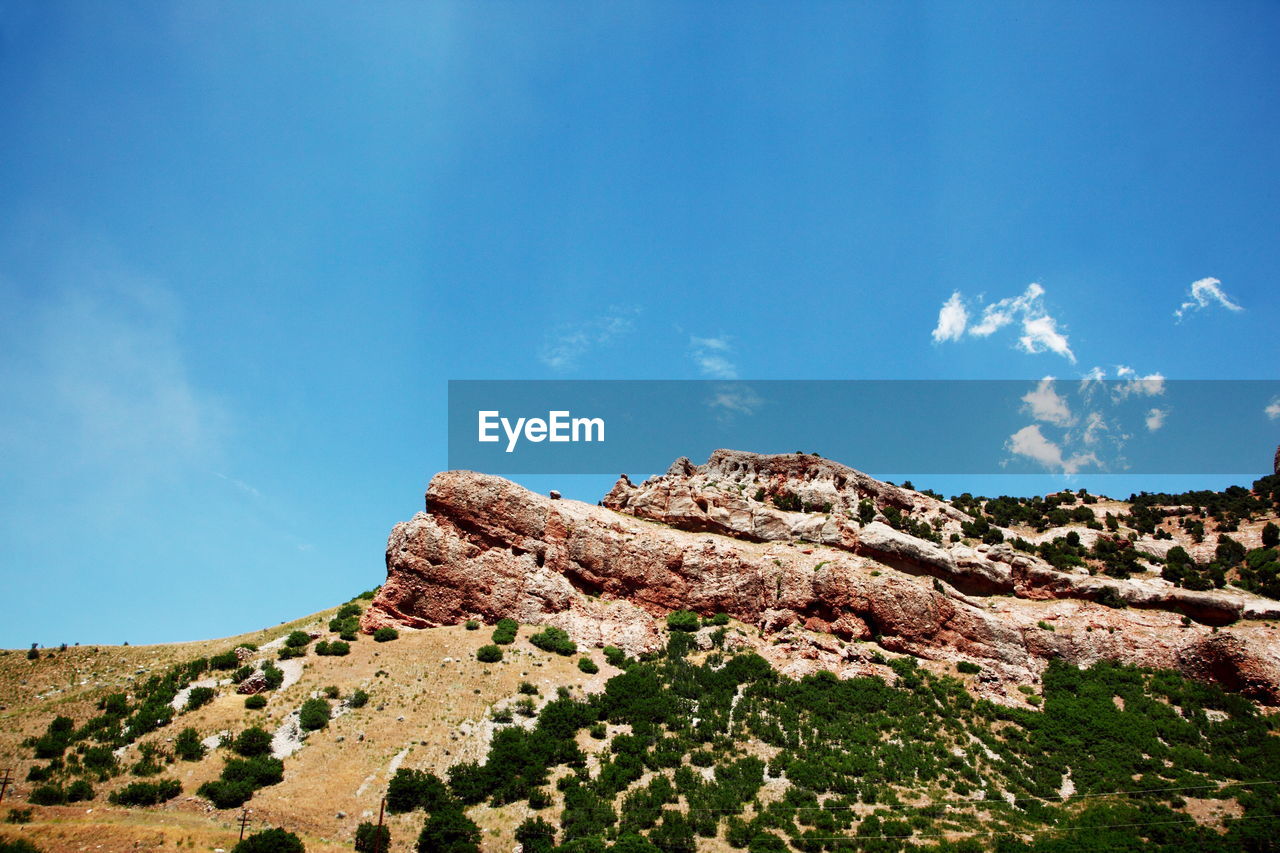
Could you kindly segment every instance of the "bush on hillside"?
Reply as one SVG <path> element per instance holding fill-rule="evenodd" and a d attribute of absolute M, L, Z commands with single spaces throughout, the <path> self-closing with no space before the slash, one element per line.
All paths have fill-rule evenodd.
<path fill-rule="evenodd" d="M 306 731 L 314 731 L 327 726 L 331 715 L 331 705 L 326 699 L 316 697 L 306 700 L 302 706 L 299 718 L 299 726 Z"/>
<path fill-rule="evenodd" d="M 574 654 L 577 649 L 576 644 L 563 629 L 549 626 L 529 638 L 533 645 L 544 650 L 566 656 Z"/>
<path fill-rule="evenodd" d="M 386 642 L 396 640 L 399 635 L 396 629 L 388 626 L 384 626 L 377 629 L 373 635 L 373 639 L 377 642 Z"/>
<path fill-rule="evenodd" d="M 299 837 L 292 833 L 279 828 L 271 828 L 254 834 L 237 843 L 232 849 L 232 853 L 305 853 L 305 846 Z"/>
<path fill-rule="evenodd" d="M 700 623 L 699 617 L 691 611 L 680 610 L 669 613 L 666 620 L 668 629 L 673 630 L 690 632 L 698 630 Z"/>
<path fill-rule="evenodd" d="M 495 644 L 502 645 L 512 644 L 516 638 L 519 625 L 514 619 L 504 617 L 498 621 L 492 634 L 492 639 Z"/>
<path fill-rule="evenodd" d="M 577 664 L 580 671 L 586 674 L 595 674 L 599 672 L 599 666 L 589 657 L 584 656 L 579 659 Z"/>
<path fill-rule="evenodd" d="M 269 755 L 271 751 L 272 735 L 260 727 L 250 727 L 239 734 L 231 743 L 232 750 L 242 757 L 250 758 L 258 756 Z"/>
<path fill-rule="evenodd" d="M 108 799 L 112 804 L 126 806 L 147 806 L 156 805 L 174 798 L 181 793 L 181 785 L 177 780 L 167 779 L 154 782 L 134 782 L 112 793 Z"/>
<path fill-rule="evenodd" d="M 246 697 L 244 704 L 246 709 L 255 710 L 261 709 L 266 707 L 268 701 L 266 696 L 262 694 L 254 694 Z"/>
<path fill-rule="evenodd" d="M 489 644 L 480 647 L 475 654 L 478 661 L 486 663 L 500 662 L 503 658 L 503 650 L 498 646 L 493 644 Z"/>
<path fill-rule="evenodd" d="M 357 829 L 355 837 L 354 849 L 359 853 L 388 853 L 391 849 L 391 838 L 390 829 L 386 826 L 378 826 L 369 822 L 362 822 Z"/>
<path fill-rule="evenodd" d="M 205 755 L 207 750 L 203 745 L 195 728 L 187 727 L 180 732 L 174 743 L 174 754 L 183 761 L 200 761 Z"/>

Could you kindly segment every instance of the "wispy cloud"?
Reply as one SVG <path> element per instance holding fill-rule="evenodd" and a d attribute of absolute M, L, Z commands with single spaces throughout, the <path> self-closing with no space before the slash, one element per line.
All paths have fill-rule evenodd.
<path fill-rule="evenodd" d="M 1043 303 L 1045 288 L 1034 281 L 1018 296 L 1005 298 L 986 305 L 976 323 L 969 324 L 970 315 L 961 292 L 955 290 L 939 311 L 937 324 L 932 333 L 934 342 L 959 341 L 965 336 L 985 338 L 1008 326 L 1017 325 L 1021 329 L 1016 347 L 1030 354 L 1052 352 L 1074 363 L 1076 359 L 1067 336 L 1060 328 L 1057 320 L 1048 313 Z"/>
<path fill-rule="evenodd" d="M 753 415 L 763 403 L 762 398 L 749 386 L 739 383 L 716 385 L 707 403 L 710 408 L 717 411 L 723 417 L 730 417 L 736 415 Z"/>
<path fill-rule="evenodd" d="M 1087 465 L 1098 465 L 1098 460 L 1092 452 L 1065 457 L 1061 446 L 1043 435 L 1039 426 L 1034 424 L 1024 427 L 1011 435 L 1005 445 L 1007 450 L 1015 454 L 1031 459 L 1051 471 L 1070 475 L 1074 474 Z"/>
<path fill-rule="evenodd" d="M 14 470 L 43 470 L 44 487 L 92 503 L 100 510 L 128 511 L 137 495 L 192 475 L 204 476 L 221 458 L 229 417 L 221 401 L 200 387 L 189 376 L 181 343 L 181 313 L 175 299 L 164 287 L 107 264 L 83 264 L 75 286 L 66 286 L 35 298 L 23 298 L 18 291 L 2 294 L 11 311 L 0 323 L 5 354 L 0 360 L 0 410 L 7 412 L 0 430 L 0 459 L 12 460 Z M 1 480 L 10 465 L 0 464 Z"/>
<path fill-rule="evenodd" d="M 1189 311 L 1198 311 L 1216 304 L 1221 307 L 1234 312 L 1239 312 L 1245 309 L 1234 301 L 1221 289 L 1221 281 L 1216 278 L 1208 277 L 1196 281 L 1191 284 L 1189 294 L 1189 299 L 1183 302 L 1173 314 L 1179 323 Z"/>
<path fill-rule="evenodd" d="M 724 336 L 714 337 L 703 337 L 691 336 L 690 341 L 691 355 L 700 372 L 705 376 L 718 379 L 734 379 L 738 376 L 737 367 L 731 358 L 733 348 L 728 337 Z"/>
<path fill-rule="evenodd" d="M 547 333 L 539 353 L 539 360 L 552 370 L 564 372 L 575 369 L 586 354 L 596 348 L 610 344 L 633 329 L 633 319 L 639 312 L 637 308 L 613 307 L 601 316 L 577 323 L 561 325 Z"/>
<path fill-rule="evenodd" d="M 1280 398 L 1275 398 L 1264 408 L 1264 412 L 1270 419 L 1275 420 L 1280 419 Z"/>
<path fill-rule="evenodd" d="M 1054 386 L 1055 380 L 1050 376 L 1041 380 L 1035 389 L 1029 392 L 1020 399 L 1027 405 L 1023 408 L 1035 419 L 1058 426 L 1068 426 L 1075 422 L 1065 399 L 1057 393 Z"/>
<path fill-rule="evenodd" d="M 1152 408 L 1148 412 L 1145 418 L 1145 425 L 1148 431 L 1154 432 L 1162 428 L 1168 413 L 1168 409 Z"/>
<path fill-rule="evenodd" d="M 261 499 L 262 495 L 260 491 L 251 485 L 243 481 L 218 472 L 214 472 L 215 476 L 228 483 L 243 493 L 255 499 Z"/>

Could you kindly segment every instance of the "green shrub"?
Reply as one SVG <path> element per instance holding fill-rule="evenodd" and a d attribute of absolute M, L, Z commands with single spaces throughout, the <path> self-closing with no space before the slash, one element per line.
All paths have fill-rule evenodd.
<path fill-rule="evenodd" d="M 478 661 L 486 663 L 500 662 L 503 658 L 503 651 L 498 645 L 490 644 L 482 646 L 477 650 L 476 657 Z"/>
<path fill-rule="evenodd" d="M 243 782 L 255 789 L 280 783 L 283 779 L 283 761 L 270 757 L 260 755 L 250 758 L 228 760 L 222 771 L 221 778 L 228 782 Z"/>
<path fill-rule="evenodd" d="M 627 657 L 623 650 L 614 646 L 605 646 L 603 650 L 604 657 L 609 664 L 618 668 L 624 668 Z"/>
<path fill-rule="evenodd" d="M 312 731 L 326 727 L 331 716 L 331 705 L 326 699 L 316 697 L 306 700 L 302 706 L 299 718 L 299 725 L 303 730 Z"/>
<path fill-rule="evenodd" d="M 262 694 L 254 694 L 246 697 L 244 704 L 246 709 L 255 710 L 261 709 L 266 707 L 268 701 L 266 696 Z"/>
<path fill-rule="evenodd" d="M 207 798 L 217 809 L 229 809 L 238 807 L 251 798 L 255 789 L 253 785 L 245 781 L 231 781 L 223 779 L 219 779 L 204 783 L 197 790 L 198 795 Z"/>
<path fill-rule="evenodd" d="M 307 647 L 291 647 L 287 646 L 279 650 L 278 659 L 282 661 L 306 656 L 307 652 Z"/>
<path fill-rule="evenodd" d="M 268 689 L 276 689 L 280 687 L 283 682 L 285 672 L 270 662 L 266 662 L 263 667 L 262 672 Z"/>
<path fill-rule="evenodd" d="M 72 803 L 90 800 L 94 798 L 94 792 L 89 782 L 83 779 L 78 779 L 70 784 L 66 790 L 66 799 L 68 803 Z"/>
<path fill-rule="evenodd" d="M 973 662 L 967 661 L 961 661 L 957 663 L 957 670 L 962 673 L 967 674 L 976 674 L 981 671 L 981 667 Z"/>
<path fill-rule="evenodd" d="M 369 700 L 369 694 L 362 689 L 358 689 L 352 693 L 347 701 L 350 708 L 360 708 L 365 706 Z"/>
<path fill-rule="evenodd" d="M 336 614 L 336 618 L 341 620 L 359 617 L 361 610 L 360 606 L 352 602 L 341 605 Z"/>
<path fill-rule="evenodd" d="M 200 739 L 197 730 L 188 726 L 182 730 L 175 740 L 174 749 L 175 755 L 183 761 L 199 761 L 206 755 L 206 749 Z"/>
<path fill-rule="evenodd" d="M 112 793 L 108 799 L 113 804 L 127 806 L 151 806 L 172 799 L 181 793 L 181 785 L 177 780 L 167 779 L 154 782 L 134 782 Z"/>
<path fill-rule="evenodd" d="M 581 672 L 588 674 L 595 674 L 599 672 L 599 666 L 589 657 L 583 656 L 578 661 L 578 667 Z"/>
<path fill-rule="evenodd" d="M 399 635 L 397 630 L 389 626 L 384 626 L 377 629 L 373 635 L 373 639 L 377 642 L 386 642 L 396 640 Z"/>
<path fill-rule="evenodd" d="M 294 630 L 286 637 L 284 645 L 288 648 L 297 649 L 306 647 L 311 641 L 310 635 L 305 632 L 298 630 Z"/>
<path fill-rule="evenodd" d="M 549 626 L 531 636 L 529 641 L 535 646 L 544 650 L 566 656 L 574 654 L 577 649 L 576 645 L 564 630 L 556 627 Z"/>
<path fill-rule="evenodd" d="M 359 628 L 359 621 L 357 617 L 333 618 L 328 622 L 328 630 L 343 635 L 343 639 L 346 639 L 345 635 L 357 632 Z"/>
<path fill-rule="evenodd" d="M 302 841 L 295 834 L 279 828 L 272 828 L 254 834 L 237 843 L 232 849 L 232 853 L 305 853 L 305 847 Z"/>
<path fill-rule="evenodd" d="M 350 646 L 349 642 L 342 640 L 337 640 L 326 643 L 318 643 L 316 649 L 317 655 L 340 656 L 347 656 L 350 652 Z M 324 646 L 325 651 L 321 651 L 320 646 Z"/>
<path fill-rule="evenodd" d="M 425 823 L 417 841 L 416 850 L 420 853 L 479 853 L 481 836 L 477 825 L 467 817 L 460 808 L 445 808 L 432 813 Z"/>
<path fill-rule="evenodd" d="M 518 691 L 520 694 L 533 696 L 538 695 L 539 691 L 537 687 L 530 682 L 526 681 L 521 681 L 518 687 Z"/>
<path fill-rule="evenodd" d="M 216 690 L 213 688 L 202 686 L 191 688 L 185 706 L 185 711 L 192 711 L 210 703 L 216 697 Z"/>
<path fill-rule="evenodd" d="M 1280 527 L 1273 522 L 1269 522 L 1262 528 L 1261 535 L 1261 540 L 1263 548 L 1271 548 L 1280 545 Z"/>
<path fill-rule="evenodd" d="M 669 613 L 666 620 L 667 626 L 669 630 L 690 632 L 695 631 L 699 628 L 700 624 L 699 616 L 691 611 L 680 610 Z"/>
<path fill-rule="evenodd" d="M 211 668 L 221 670 L 235 670 L 240 664 L 239 659 L 234 650 L 215 655 L 209 658 L 209 664 Z"/>
<path fill-rule="evenodd" d="M 480 629 L 480 622 L 474 619 L 470 619 L 465 622 L 465 629 L 469 631 L 474 631 Z"/>
<path fill-rule="evenodd" d="M 456 804 L 442 780 L 433 773 L 424 771 L 400 768 L 389 782 L 386 796 L 387 808 L 391 813 L 407 813 L 420 808 L 429 811 L 433 811 Z"/>
<path fill-rule="evenodd" d="M 11 824 L 26 824 L 31 822 L 33 817 L 33 809 L 23 809 L 11 808 L 5 818 L 5 822 Z"/>
<path fill-rule="evenodd" d="M 719 612 L 704 621 L 704 624 L 708 626 L 724 626 L 729 624 L 730 619 L 727 613 Z"/>
<path fill-rule="evenodd" d="M 233 683 L 239 684 L 249 677 L 254 671 L 254 666 L 246 664 L 236 669 L 231 677 Z"/>
<path fill-rule="evenodd" d="M 58 784 L 41 785 L 33 789 L 28 796 L 28 801 L 37 805 L 63 805 L 66 801 L 66 793 Z"/>
<path fill-rule="evenodd" d="M 504 617 L 498 621 L 492 634 L 492 639 L 495 644 L 502 645 L 507 645 L 513 643 L 516 638 L 519 626 L 517 622 L 513 619 Z"/>
<path fill-rule="evenodd" d="M 239 755 L 247 758 L 271 754 L 272 735 L 260 727 L 250 727 L 239 734 L 231 743 L 232 750 Z"/>
<path fill-rule="evenodd" d="M 541 818 L 528 818 L 516 828 L 514 839 L 521 844 L 523 853 L 551 853 L 555 846 L 556 833 L 553 827 Z M 530 796 L 531 808 L 544 808 L 550 804 L 550 798 L 538 788 Z M 545 801 L 544 805 L 536 806 L 532 805 L 533 795 L 540 795 Z"/>
<path fill-rule="evenodd" d="M 362 822 L 357 829 L 355 837 L 354 849 L 359 853 L 388 853 L 391 849 L 391 835 L 389 827 L 385 826 L 380 827 L 370 822 Z"/>
<path fill-rule="evenodd" d="M 0 838 L 0 853 L 42 853 L 41 849 L 25 839 L 6 839 Z M 11 810 L 11 816 L 14 810 Z"/>

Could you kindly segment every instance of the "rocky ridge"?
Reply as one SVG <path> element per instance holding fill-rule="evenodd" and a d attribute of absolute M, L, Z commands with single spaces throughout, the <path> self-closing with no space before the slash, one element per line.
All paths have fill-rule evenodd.
<path fill-rule="evenodd" d="M 1034 683 L 1052 657 L 1086 666 L 1103 658 L 1178 670 L 1270 704 L 1280 704 L 1280 636 L 1260 620 L 1280 616 L 1280 604 L 1241 592 L 1184 590 L 1152 576 L 1122 581 L 1055 569 L 1043 560 L 1008 546 L 949 541 L 969 516 L 934 497 L 879 481 L 843 465 L 807 454 L 767 455 L 721 450 L 699 467 L 682 457 L 665 474 L 636 485 L 623 475 L 599 506 L 545 497 L 498 477 L 463 471 L 444 472 L 431 479 L 424 512 L 394 527 L 386 549 L 388 580 L 363 618 L 365 631 L 387 624 L 418 628 L 509 616 L 525 623 L 557 625 L 587 646 L 617 645 L 637 654 L 663 645 L 663 616 L 674 609 L 727 614 L 762 632 L 742 635 L 783 670 L 798 674 L 824 668 L 843 676 L 890 673 L 880 652 L 907 654 L 943 665 L 969 660 L 983 668 L 975 687 L 993 700 L 1013 700 L 1018 685 Z M 934 530 L 942 545 L 889 525 L 890 515 Z M 1140 538 L 1134 546 L 1158 554 L 1170 543 Z"/>

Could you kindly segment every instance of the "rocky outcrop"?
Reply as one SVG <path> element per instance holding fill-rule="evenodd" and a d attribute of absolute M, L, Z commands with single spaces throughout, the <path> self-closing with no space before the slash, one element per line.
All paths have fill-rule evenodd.
<path fill-rule="evenodd" d="M 946 664 L 966 659 L 983 667 L 978 689 L 996 700 L 1018 695 L 1011 688 L 1034 681 L 1052 657 L 1084 664 L 1105 658 L 1174 668 L 1272 703 L 1280 697 L 1280 652 L 1267 632 L 1248 622 L 1213 628 L 1182 617 L 1229 624 L 1244 612 L 1244 598 L 1220 592 L 1190 593 L 1157 580 L 1133 584 L 1060 571 L 1007 545 L 936 544 L 889 525 L 890 514 L 943 531 L 955 530 L 968 517 L 937 499 L 878 481 L 845 466 L 806 455 L 768 456 L 718 450 L 703 467 L 681 459 L 665 474 L 637 486 L 622 476 L 600 506 L 540 496 L 502 478 L 462 471 L 441 472 L 429 484 L 425 511 L 394 527 L 387 548 L 388 579 L 362 619 L 366 632 L 385 624 L 425 627 L 509 616 L 523 623 L 558 625 L 586 645 L 619 645 L 634 653 L 658 649 L 664 641 L 663 616 L 674 609 L 725 613 L 761 631 L 752 642 L 783 668 L 825 668 L 848 675 L 876 667 L 878 649 Z M 1117 610 L 1095 602 L 1114 595 L 1136 606 Z M 758 499 L 780 493 L 795 512 Z M 876 518 L 864 524 L 857 518 L 868 501 Z"/>

